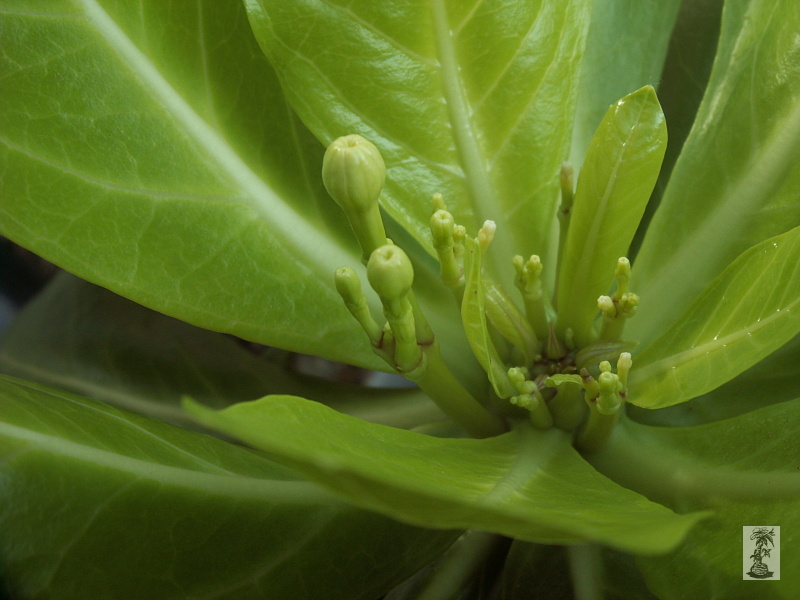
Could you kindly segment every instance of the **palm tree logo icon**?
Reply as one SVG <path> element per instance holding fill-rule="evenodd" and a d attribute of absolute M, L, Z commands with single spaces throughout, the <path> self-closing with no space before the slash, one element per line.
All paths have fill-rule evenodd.
<path fill-rule="evenodd" d="M 755 527 L 750 535 L 750 539 L 755 541 L 755 549 L 753 553 L 750 557 L 754 560 L 750 570 L 747 574 L 754 578 L 763 579 L 773 577 L 773 572 L 769 571 L 768 565 L 763 562 L 763 558 L 770 557 L 770 545 L 774 546 L 774 537 L 775 533 L 774 528 L 770 530 L 766 527 Z"/>

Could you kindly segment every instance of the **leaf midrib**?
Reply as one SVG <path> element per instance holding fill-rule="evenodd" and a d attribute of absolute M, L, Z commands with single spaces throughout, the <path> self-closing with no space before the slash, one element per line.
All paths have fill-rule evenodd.
<path fill-rule="evenodd" d="M 339 501 L 315 484 L 304 481 L 287 481 L 260 479 L 236 473 L 225 475 L 191 470 L 138 459 L 6 423 L 0 423 L 0 436 L 25 442 L 53 455 L 70 458 L 86 463 L 133 475 L 137 479 L 154 481 L 168 487 L 177 487 L 215 495 L 222 494 L 239 498 L 257 499 L 277 503 L 290 503 L 310 505 L 327 504 Z M 16 453 L 14 458 L 18 459 L 27 452 Z M 27 448 L 28 453 L 34 448 Z"/>
<path fill-rule="evenodd" d="M 759 317 L 756 321 L 723 337 L 717 337 L 702 344 L 658 360 L 640 369 L 636 369 L 632 375 L 632 383 L 639 381 L 645 381 L 650 378 L 655 377 L 661 372 L 666 372 L 679 367 L 696 358 L 748 338 L 752 334 L 757 333 L 777 320 L 791 314 L 800 303 L 800 297 L 793 302 L 764 318 Z M 659 343 L 655 343 L 652 347 L 657 348 Z"/>
<path fill-rule="evenodd" d="M 345 264 L 351 260 L 351 254 L 332 238 L 309 222 L 283 201 L 281 197 L 253 172 L 229 144 L 200 117 L 129 38 L 111 17 L 95 0 L 77 0 L 88 21 L 138 78 L 147 90 L 215 162 L 221 169 L 246 195 L 250 207 L 268 223 L 279 223 L 281 227 L 270 227 L 271 231 L 279 236 L 298 253 L 305 256 L 307 264 L 313 265 L 327 276 L 330 264 Z"/>
<path fill-rule="evenodd" d="M 737 226 L 750 219 L 741 220 L 740 216 L 751 214 L 746 210 L 755 205 L 759 200 L 775 191 L 783 180 L 780 175 L 796 162 L 797 151 L 800 147 L 800 100 L 783 122 L 784 126 L 777 126 L 772 136 L 761 146 L 742 176 L 733 184 L 728 185 L 725 197 L 739 201 L 721 200 L 703 220 L 703 224 L 713 223 L 715 238 L 731 237 Z M 714 252 L 715 246 L 707 244 L 708 228 L 703 225 L 698 225 L 689 236 L 678 243 L 659 270 L 658 281 L 672 285 L 674 273 L 681 268 L 687 257 L 707 256 L 709 251 Z M 759 184 L 764 181 L 770 182 L 767 187 Z M 783 160 L 775 160 L 776 156 Z"/>

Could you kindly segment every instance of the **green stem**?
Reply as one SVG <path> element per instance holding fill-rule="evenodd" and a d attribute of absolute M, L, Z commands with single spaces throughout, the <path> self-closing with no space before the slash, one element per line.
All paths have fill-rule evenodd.
<path fill-rule="evenodd" d="M 571 431 L 579 426 L 585 418 L 587 412 L 585 403 L 582 396 L 582 389 L 577 385 L 565 385 L 559 387 L 558 391 L 555 397 L 551 399 L 548 406 L 553 417 L 553 421 L 555 426 L 565 431 Z"/>
<path fill-rule="evenodd" d="M 592 453 L 599 451 L 605 444 L 611 435 L 620 417 L 621 410 L 618 410 L 612 414 L 604 414 L 598 410 L 596 400 L 589 403 L 589 416 L 587 422 L 577 435 L 576 442 L 576 447 L 583 452 Z"/>
<path fill-rule="evenodd" d="M 467 531 L 445 554 L 416 600 L 448 600 L 455 597 L 502 539 L 502 537 L 495 534 L 473 531 Z"/>
<path fill-rule="evenodd" d="M 440 409 L 473 436 L 481 438 L 490 437 L 504 433 L 506 429 L 505 422 L 499 417 L 487 411 L 455 378 L 442 359 L 438 344 L 435 342 L 431 345 L 423 347 L 424 357 L 422 368 L 417 372 L 413 371 L 405 375 L 414 382 L 438 405 Z"/>
<path fill-rule="evenodd" d="M 575 600 L 602 600 L 602 593 L 600 587 L 600 558 L 597 546 L 585 545 L 567 546 L 567 551 Z"/>
<path fill-rule="evenodd" d="M 599 339 L 604 340 L 618 340 L 622 339 L 622 333 L 626 320 L 624 316 L 620 314 L 613 318 L 603 317 L 602 327 Z"/>

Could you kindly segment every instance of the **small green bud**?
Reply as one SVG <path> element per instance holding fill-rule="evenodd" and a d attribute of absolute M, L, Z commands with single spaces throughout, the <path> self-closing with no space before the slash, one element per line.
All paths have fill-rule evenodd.
<path fill-rule="evenodd" d="M 345 212 L 367 212 L 376 204 L 385 180 L 386 171 L 383 159 L 376 146 L 359 135 L 347 135 L 337 139 L 329 146 L 324 156 L 322 170 L 323 182 L 327 191 Z"/>
<path fill-rule="evenodd" d="M 414 274 L 410 260 L 403 250 L 396 246 L 387 244 L 378 248 L 371 253 L 367 266 L 367 275 L 371 286 L 382 300 L 400 298 L 408 294 L 413 284 Z"/>
<path fill-rule="evenodd" d="M 597 380 L 599 388 L 600 394 L 607 393 L 605 394 L 616 393 L 620 388 L 619 377 L 610 371 L 610 365 L 606 362 L 608 366 L 608 370 L 601 372 Z"/>
<path fill-rule="evenodd" d="M 606 295 L 601 295 L 597 301 L 597 305 L 600 310 L 606 318 L 612 319 L 616 317 L 617 313 L 617 309 L 612 298 Z"/>
<path fill-rule="evenodd" d="M 452 248 L 454 244 L 453 233 L 455 225 L 453 215 L 444 209 L 438 209 L 432 216 L 430 220 L 430 224 L 433 240 L 433 244 L 436 249 L 445 249 Z"/>
<path fill-rule="evenodd" d="M 609 361 L 603 361 L 599 363 L 599 369 L 602 373 L 611 372 L 611 365 Z"/>
<path fill-rule="evenodd" d="M 585 400 L 590 401 L 596 398 L 600 392 L 598 383 L 589 373 L 587 369 L 583 368 L 580 372 L 580 375 L 585 392 Z"/>
<path fill-rule="evenodd" d="M 616 374 L 607 371 L 601 373 L 598 379 L 599 393 L 597 400 L 597 411 L 604 415 L 613 415 L 618 412 L 622 404 L 621 400 L 617 393 L 623 389 L 619 378 Z"/>
<path fill-rule="evenodd" d="M 622 387 L 622 391 L 626 391 L 627 387 L 627 381 L 628 375 L 632 366 L 632 359 L 631 354 L 627 352 L 621 353 L 617 362 L 617 371 Z"/>
<path fill-rule="evenodd" d="M 357 239 L 362 251 L 362 259 L 365 264 L 373 250 L 387 243 L 384 227 L 378 203 L 378 198 L 385 179 L 385 165 L 379 152 L 373 144 L 358 135 L 349 135 L 338 139 L 330 145 L 324 156 L 322 172 L 324 185 L 332 197 L 343 210 Z"/>
<path fill-rule="evenodd" d="M 627 318 L 634 316 L 639 303 L 639 298 L 637 294 L 627 292 L 620 297 L 619 302 L 619 313 Z"/>
<path fill-rule="evenodd" d="M 359 304 L 364 296 L 363 295 L 359 277 L 351 267 L 344 266 L 337 269 L 334 276 L 335 284 L 337 290 L 340 295 L 347 304 Z"/>
<path fill-rule="evenodd" d="M 352 268 L 345 266 L 337 269 L 334 276 L 335 286 L 349 311 L 362 327 L 367 334 L 374 347 L 381 341 L 381 330 L 372 317 L 362 290 L 360 281 L 358 276 Z"/>
<path fill-rule="evenodd" d="M 615 272 L 615 276 L 618 281 L 618 291 L 620 295 L 627 292 L 628 284 L 630 280 L 631 272 L 631 268 L 629 260 L 627 257 L 619 257 Z"/>
<path fill-rule="evenodd" d="M 486 220 L 478 233 L 478 242 L 485 253 L 494 238 L 496 231 L 496 223 L 490 220 Z"/>

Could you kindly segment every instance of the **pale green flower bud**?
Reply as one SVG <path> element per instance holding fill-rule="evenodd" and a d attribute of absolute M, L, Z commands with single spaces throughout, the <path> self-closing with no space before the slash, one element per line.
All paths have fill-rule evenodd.
<path fill-rule="evenodd" d="M 367 334 L 372 344 L 377 345 L 381 338 L 381 329 L 371 316 L 358 276 L 352 268 L 344 266 L 336 270 L 334 277 L 336 289 L 344 301 L 346 306 L 352 315 L 359 323 Z"/>
<path fill-rule="evenodd" d="M 325 188 L 345 213 L 362 250 L 362 260 L 366 261 L 374 249 L 386 243 L 386 236 L 379 209 L 378 198 L 385 180 L 385 164 L 377 148 L 370 142 L 358 135 L 349 135 L 337 139 L 328 147 L 323 160 L 322 176 Z"/>
<path fill-rule="evenodd" d="M 408 294 L 413 284 L 414 274 L 410 260 L 403 250 L 393 245 L 383 245 L 372 252 L 367 265 L 367 275 L 371 286 L 382 300 L 388 300 L 401 298 Z"/>
<path fill-rule="evenodd" d="M 323 159 L 322 176 L 326 190 L 346 213 L 355 212 L 366 212 L 376 204 L 381 190 L 384 184 L 386 171 L 383 159 L 376 146 L 359 135 L 347 135 L 337 139 L 328 148 Z"/>
<path fill-rule="evenodd" d="M 441 249 L 450 249 L 454 246 L 453 232 L 455 225 L 453 215 L 444 209 L 438 209 L 432 216 L 430 220 L 430 226 L 432 234 L 434 247 L 438 250 Z"/>
<path fill-rule="evenodd" d="M 628 375 L 632 366 L 632 359 L 631 354 L 627 352 L 621 353 L 617 362 L 617 371 L 622 387 L 622 391 L 626 391 L 627 387 L 627 381 Z"/>

